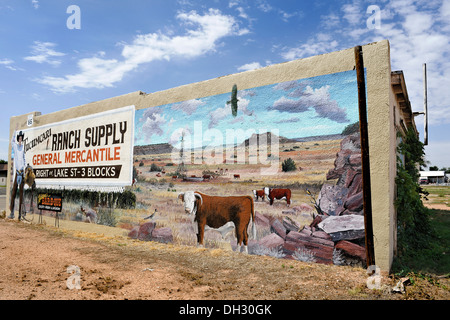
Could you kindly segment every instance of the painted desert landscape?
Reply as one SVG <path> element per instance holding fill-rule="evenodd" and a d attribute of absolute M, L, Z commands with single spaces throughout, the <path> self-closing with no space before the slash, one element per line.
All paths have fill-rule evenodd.
<path fill-rule="evenodd" d="M 247 163 L 201 164 L 179 165 L 171 163 L 171 153 L 165 152 L 170 148 L 161 145 L 150 148 L 135 148 L 135 161 L 136 183 L 133 187 L 139 210 L 136 211 L 135 221 L 155 213 L 147 224 L 151 224 L 151 233 L 159 228 L 164 229 L 168 237 L 153 237 L 146 232 L 143 222 L 130 233 L 132 237 L 170 242 L 182 245 L 197 245 L 196 226 L 192 217 L 185 213 L 183 204 L 177 195 L 187 191 L 197 191 L 208 195 L 221 196 L 247 195 L 254 198 L 254 205 L 257 235 L 255 239 L 249 238 L 249 250 L 251 254 L 269 255 L 281 258 L 290 258 L 312 262 L 352 264 L 364 261 L 364 230 L 354 231 L 349 240 L 347 234 L 336 240 L 345 242 L 348 257 L 336 250 L 331 236 L 320 230 L 316 229 L 318 221 L 341 212 L 325 212 L 327 196 L 324 186 L 335 188 L 340 179 L 335 175 L 330 178 L 330 173 L 336 169 L 338 155 L 346 146 L 345 142 L 353 139 L 356 143 L 352 152 L 358 156 L 359 134 L 354 134 L 349 136 L 339 135 L 305 138 L 300 141 L 279 137 L 279 162 L 276 175 L 260 175 L 261 166 Z M 213 248 L 236 249 L 236 238 L 233 231 L 225 235 L 214 229 L 207 229 L 205 233 L 205 247 Z M 292 192 L 289 207 L 285 199 L 275 200 L 271 206 L 265 193 L 264 199 L 255 195 L 253 190 L 263 190 L 264 187 L 273 188 L 288 188 Z M 283 171 L 283 163 L 290 158 L 295 167 L 288 171 Z M 229 147 L 246 154 L 248 159 L 248 146 L 243 143 L 239 147 Z M 349 249 L 347 242 L 357 246 L 357 254 L 354 247 Z M 361 164 L 355 163 L 356 173 Z M 363 212 L 357 212 L 360 218 Z M 340 194 L 337 200 L 343 199 Z M 184 170 L 180 174 L 180 167 Z M 191 160 L 195 155 L 193 151 Z M 311 235 L 315 233 L 317 237 Z"/>
<path fill-rule="evenodd" d="M 256 227 L 256 239 L 249 238 L 248 247 L 249 253 L 331 264 L 351 264 L 360 263 L 365 260 L 361 165 L 356 78 L 354 71 L 339 73 L 242 90 L 235 84 L 228 93 L 143 109 L 135 111 L 134 183 L 133 188 L 139 208 L 143 210 L 137 218 L 148 218 L 147 222 L 133 229 L 129 236 L 144 239 L 162 239 L 182 245 L 197 245 L 197 223 L 192 215 L 186 213 L 183 198 L 186 192 L 196 192 L 212 196 L 248 196 L 253 197 Z M 236 249 L 236 234 L 225 227 L 218 230 L 206 227 L 204 246 L 212 248 Z M 209 210 L 219 212 L 221 207 Z"/>

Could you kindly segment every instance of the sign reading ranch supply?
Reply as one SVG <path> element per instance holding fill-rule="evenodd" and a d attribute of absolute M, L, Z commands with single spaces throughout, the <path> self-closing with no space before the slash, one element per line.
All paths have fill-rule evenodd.
<path fill-rule="evenodd" d="M 126 107 L 38 127 L 24 130 L 25 136 L 24 142 L 26 162 L 33 167 L 37 185 L 87 186 L 110 186 L 117 187 L 131 185 L 132 179 L 132 171 L 134 131 L 134 120 L 135 106 Z"/>

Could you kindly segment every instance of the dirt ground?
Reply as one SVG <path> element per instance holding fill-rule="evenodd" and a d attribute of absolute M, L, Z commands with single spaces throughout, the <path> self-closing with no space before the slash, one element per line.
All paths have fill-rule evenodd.
<path fill-rule="evenodd" d="M 426 203 L 425 201 L 424 206 L 430 209 L 445 210 L 446 210 L 450 211 L 450 207 L 448 205 L 444 204 L 440 204 L 432 203 L 434 204 Z"/>
<path fill-rule="evenodd" d="M 383 274 L 379 289 L 367 289 L 367 271 L 361 268 L 323 265 L 259 256 L 247 255 L 219 249 L 207 249 L 133 240 L 117 236 L 113 238 L 89 237 L 80 233 L 69 233 L 48 225 L 29 224 L 0 218 L 0 299 L 5 300 L 115 300 L 136 300 L 140 299 L 163 300 L 231 300 L 282 300 L 305 299 L 313 300 L 366 299 L 437 299 L 446 300 L 450 298 L 448 278 L 439 279 L 439 284 L 422 279 L 415 279 L 414 284 L 407 286 L 405 294 L 393 293 L 391 289 L 398 280 Z M 79 267 L 80 289 L 73 288 L 76 282 L 70 282 L 78 275 L 67 272 L 71 265 Z"/>

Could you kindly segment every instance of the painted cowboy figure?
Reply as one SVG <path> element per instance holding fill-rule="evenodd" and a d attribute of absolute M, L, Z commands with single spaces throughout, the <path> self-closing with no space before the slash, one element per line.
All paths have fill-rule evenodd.
<path fill-rule="evenodd" d="M 24 175 L 24 172 L 26 164 L 24 147 L 23 142 L 24 134 L 21 130 L 16 136 L 16 130 L 13 135 L 11 143 L 12 149 L 14 153 L 14 180 L 13 187 L 11 195 L 10 210 L 10 217 L 8 218 L 14 219 L 14 213 L 15 199 L 18 186 L 19 188 L 19 220 L 22 219 L 20 209 L 22 207 L 23 199 Z M 23 217 L 26 215 L 23 213 Z"/>

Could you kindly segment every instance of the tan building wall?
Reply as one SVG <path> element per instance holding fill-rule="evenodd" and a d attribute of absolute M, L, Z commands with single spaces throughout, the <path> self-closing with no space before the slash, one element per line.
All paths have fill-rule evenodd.
<path fill-rule="evenodd" d="M 391 74 L 389 41 L 385 40 L 363 46 L 364 63 L 367 74 L 367 88 L 368 122 L 371 176 L 371 187 L 375 254 L 376 264 L 383 270 L 390 270 L 393 258 L 396 237 L 394 200 L 395 194 L 396 154 L 396 131 L 402 115 L 396 110 L 396 96 L 393 92 L 391 85 Z M 135 105 L 137 109 L 145 108 L 230 92 L 230 88 L 236 83 L 240 90 L 293 80 L 346 71 L 354 69 L 355 65 L 354 48 L 312 57 L 271 66 L 251 71 L 235 74 L 154 93 L 146 94 L 139 91 L 124 95 L 44 115 L 34 112 L 34 127 L 73 118 L 131 105 Z M 12 117 L 10 123 L 10 138 L 16 126 L 20 129 L 26 128 L 27 115 Z M 10 177 L 8 183 L 7 200 L 9 197 Z"/>

